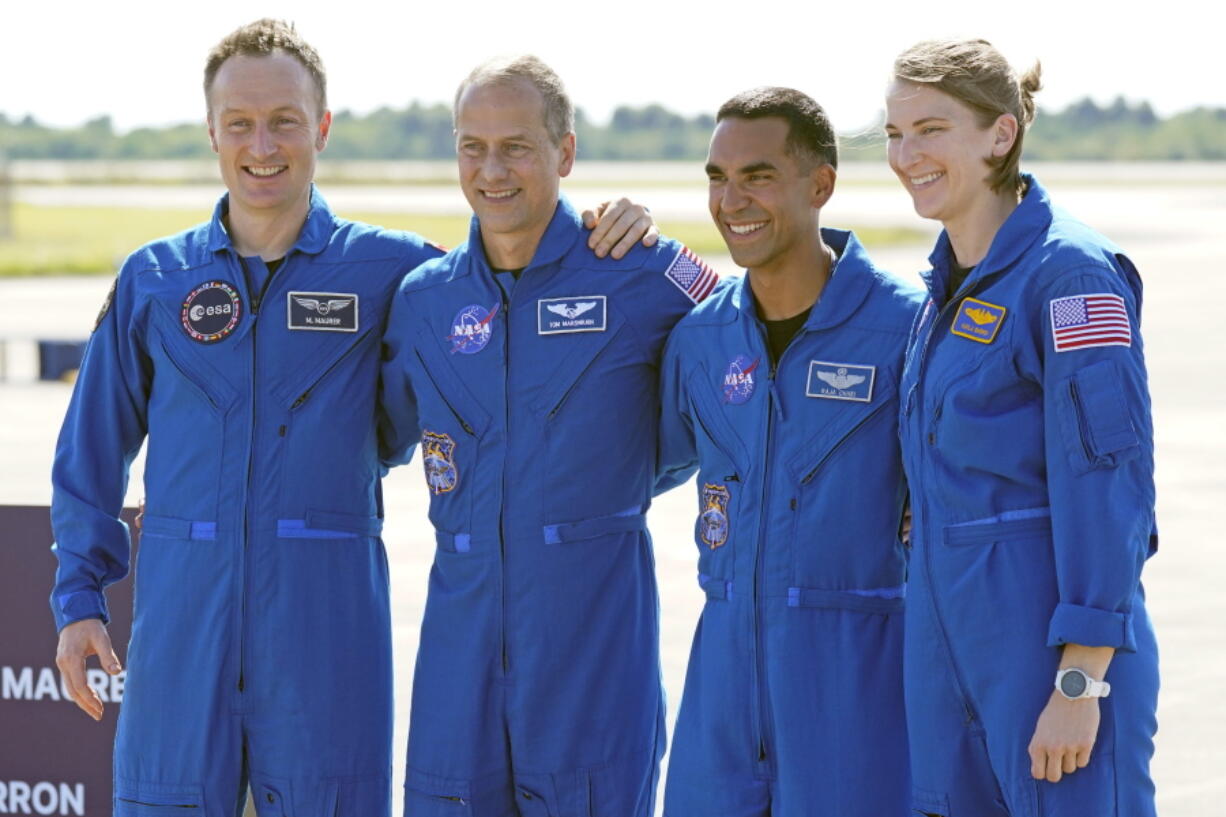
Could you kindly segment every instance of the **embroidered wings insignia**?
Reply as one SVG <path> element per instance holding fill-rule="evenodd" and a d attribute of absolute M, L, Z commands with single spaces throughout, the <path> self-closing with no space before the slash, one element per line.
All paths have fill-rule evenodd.
<path fill-rule="evenodd" d="M 593 301 L 578 302 L 573 306 L 562 304 L 549 304 L 545 307 L 550 311 L 568 319 L 573 319 L 589 311 L 595 307 L 597 303 Z"/>
<path fill-rule="evenodd" d="M 305 298 L 294 296 L 294 300 L 301 306 L 318 314 L 325 316 L 334 311 L 340 311 L 352 305 L 353 299 L 330 299 L 326 303 L 322 303 L 317 299 L 309 298 Z"/>
<path fill-rule="evenodd" d="M 827 383 L 836 389 L 842 390 L 846 390 L 865 381 L 867 376 L 859 375 L 849 375 L 843 370 L 838 372 L 820 371 L 816 372 L 818 378 Z"/>

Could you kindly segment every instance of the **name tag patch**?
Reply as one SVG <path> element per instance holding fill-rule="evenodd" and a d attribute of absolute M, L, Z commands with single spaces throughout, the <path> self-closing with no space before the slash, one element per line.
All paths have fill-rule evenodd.
<path fill-rule="evenodd" d="M 810 397 L 865 402 L 871 402 L 875 378 L 875 366 L 812 360 L 809 367 L 806 395 Z"/>
<path fill-rule="evenodd" d="M 359 324 L 359 296 L 353 293 L 305 292 L 288 292 L 287 297 L 287 325 L 290 330 L 357 332 Z"/>
<path fill-rule="evenodd" d="M 1005 307 L 992 304 L 968 297 L 964 299 L 960 305 L 951 325 L 952 334 L 987 344 L 994 341 L 1007 311 Z"/>
<path fill-rule="evenodd" d="M 542 299 L 538 299 L 538 335 L 583 332 L 601 332 L 607 329 L 607 310 L 606 295 L 593 295 Z"/>

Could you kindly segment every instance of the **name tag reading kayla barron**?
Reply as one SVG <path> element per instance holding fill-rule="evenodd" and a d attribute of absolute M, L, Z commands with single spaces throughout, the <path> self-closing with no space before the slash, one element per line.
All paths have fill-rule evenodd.
<path fill-rule="evenodd" d="M 359 299 L 357 294 L 350 293 L 302 292 L 288 292 L 287 297 L 287 325 L 290 330 L 357 332 L 359 324 Z"/>
<path fill-rule="evenodd" d="M 543 335 L 551 334 L 585 332 L 601 332 L 607 329 L 606 295 L 592 295 L 543 299 L 538 300 L 538 334 Z"/>
<path fill-rule="evenodd" d="M 839 363 L 814 360 L 810 362 L 806 395 L 812 397 L 867 402 L 871 402 L 875 376 L 875 366 Z"/>

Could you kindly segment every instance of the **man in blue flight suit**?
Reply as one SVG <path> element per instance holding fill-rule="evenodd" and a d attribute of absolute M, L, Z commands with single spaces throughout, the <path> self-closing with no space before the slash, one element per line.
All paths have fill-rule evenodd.
<path fill-rule="evenodd" d="M 835 136 L 822 108 L 808 96 L 788 88 L 761 88 L 737 95 L 719 110 L 707 165 L 710 210 L 735 262 L 749 270 L 692 311 L 671 333 L 662 370 L 661 488 L 678 484 L 697 468 L 699 581 L 708 599 L 696 631 L 670 762 L 665 801 L 666 817 L 798 817 L 817 814 L 874 817 L 907 814 L 909 782 L 901 671 L 906 557 L 899 537 L 906 495 L 897 436 L 897 386 L 908 332 L 920 293 L 874 266 L 853 233 L 818 227 L 819 213 L 835 188 L 837 153 Z"/>
<path fill-rule="evenodd" d="M 576 156 L 572 107 L 556 74 L 534 57 L 521 57 L 482 64 L 460 85 L 455 106 L 460 183 L 475 213 L 468 243 L 409 274 L 395 299 L 387 330 L 382 404 L 388 414 L 387 436 L 400 460 L 420 441 L 437 541 L 414 683 L 407 764 L 406 814 L 418 817 L 455 814 L 650 817 L 664 740 L 663 706 L 658 669 L 658 617 L 653 557 L 644 519 L 653 488 L 658 412 L 658 362 L 668 330 L 715 286 L 716 275 L 686 249 L 669 240 L 652 249 L 634 248 L 622 261 L 599 260 L 584 245 L 579 217 L 558 191 Z"/>
<path fill-rule="evenodd" d="M 375 417 L 380 340 L 392 295 L 405 272 L 442 252 L 418 237 L 337 219 L 310 183 L 330 128 L 323 69 L 317 53 L 283 22 L 262 19 L 229 35 L 210 54 L 205 75 L 209 131 L 227 189 L 210 222 L 145 246 L 126 260 L 89 343 L 56 453 L 52 512 L 59 566 L 51 603 L 60 632 L 58 663 L 75 701 L 98 720 L 103 704 L 84 681 L 85 657 L 96 653 L 109 673 L 121 671 L 104 626 L 108 617 L 103 589 L 128 572 L 128 530 L 118 519 L 130 462 L 148 435 L 146 500 L 126 694 L 115 749 L 114 814 L 150 816 L 184 808 L 209 817 L 230 817 L 241 810 L 249 780 L 259 814 L 383 816 L 390 812 L 391 676 L 390 630 Z"/>

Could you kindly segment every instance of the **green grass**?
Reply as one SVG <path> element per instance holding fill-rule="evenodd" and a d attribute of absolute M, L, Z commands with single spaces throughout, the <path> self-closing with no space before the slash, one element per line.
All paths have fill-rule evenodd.
<path fill-rule="evenodd" d="M 0 240 L 0 277 L 76 274 L 112 274 L 130 251 L 151 240 L 180 231 L 208 218 L 211 212 L 200 210 L 79 207 L 47 207 L 18 203 L 13 206 L 13 237 Z M 469 218 L 461 216 L 438 216 L 396 213 L 340 212 L 343 217 L 416 232 L 449 248 L 467 239 Z M 680 240 L 700 255 L 719 256 L 726 252 L 722 239 L 710 221 L 662 221 L 660 227 L 665 234 Z M 925 243 L 924 233 L 905 229 L 856 228 L 860 240 L 870 247 Z"/>

